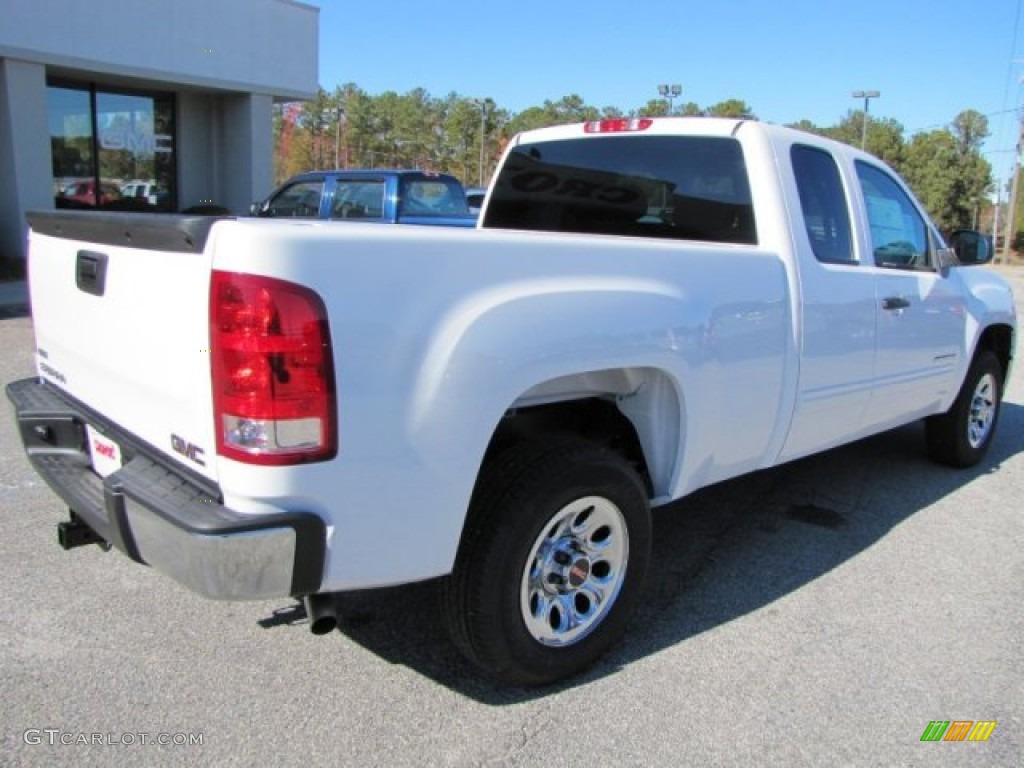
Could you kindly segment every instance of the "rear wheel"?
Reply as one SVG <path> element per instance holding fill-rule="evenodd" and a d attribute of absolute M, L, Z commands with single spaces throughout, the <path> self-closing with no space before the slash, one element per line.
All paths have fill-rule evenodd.
<path fill-rule="evenodd" d="M 445 586 L 445 607 L 453 640 L 472 661 L 508 683 L 531 685 L 551 682 L 578 672 L 596 660 L 621 635 L 639 594 L 650 556 L 650 513 L 641 478 L 622 457 L 598 446 L 571 438 L 520 445 L 497 457 L 485 467 L 474 496 L 455 567 Z"/>
<path fill-rule="evenodd" d="M 951 466 L 963 468 L 977 464 L 986 454 L 994 434 L 999 414 L 1003 384 L 1003 370 L 998 358 L 990 350 L 981 350 L 975 356 L 961 390 L 949 411 L 941 415 L 930 417 L 926 422 L 926 436 L 929 454 L 934 461 Z"/>

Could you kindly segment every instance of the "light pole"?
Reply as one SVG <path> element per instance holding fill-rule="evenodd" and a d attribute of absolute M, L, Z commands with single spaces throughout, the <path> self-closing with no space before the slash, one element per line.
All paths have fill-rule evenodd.
<path fill-rule="evenodd" d="M 334 148 L 334 168 L 339 168 L 341 122 L 344 118 L 344 112 L 343 107 L 334 107 L 324 108 L 321 113 L 321 118 L 324 134 L 326 132 L 332 119 L 336 119 L 336 126 Z M 326 152 L 323 147 L 323 139 L 322 137 L 316 142 L 320 145 L 319 154 L 323 163 L 327 164 Z"/>
<path fill-rule="evenodd" d="M 1020 110 L 1019 115 L 1019 128 L 1018 139 L 1016 144 L 1014 164 L 1011 171 L 1012 175 L 1012 182 L 1010 186 L 1010 197 L 1007 205 L 1004 240 L 1004 256 L 1008 259 L 1016 239 L 1017 227 L 1017 201 L 1019 190 L 1020 173 L 1022 156 L 1022 147 L 1024 147 L 1024 110 Z"/>
<path fill-rule="evenodd" d="M 340 146 L 341 126 L 346 114 L 341 106 L 336 108 L 336 115 L 337 119 L 336 124 L 335 149 L 335 168 L 340 168 L 339 157 L 340 159 Z"/>
<path fill-rule="evenodd" d="M 341 106 L 327 108 L 323 112 L 324 121 L 328 123 L 334 118 L 336 124 L 334 148 L 334 168 L 340 168 L 340 148 L 341 126 L 345 116 L 344 110 Z"/>
<path fill-rule="evenodd" d="M 681 84 L 660 84 L 658 87 L 658 91 L 662 98 L 667 99 L 669 103 L 669 107 L 668 114 L 671 115 L 673 108 L 673 103 L 674 99 L 680 96 L 682 91 Z"/>
<path fill-rule="evenodd" d="M 879 90 L 857 90 L 852 92 L 852 98 L 864 98 L 864 111 L 862 127 L 862 150 L 866 148 L 867 129 L 868 123 L 869 100 L 880 96 Z"/>
<path fill-rule="evenodd" d="M 476 99 L 475 101 L 479 106 L 481 111 L 480 134 L 479 172 L 479 181 L 478 186 L 483 188 L 484 184 L 485 140 L 486 123 L 487 99 Z"/>

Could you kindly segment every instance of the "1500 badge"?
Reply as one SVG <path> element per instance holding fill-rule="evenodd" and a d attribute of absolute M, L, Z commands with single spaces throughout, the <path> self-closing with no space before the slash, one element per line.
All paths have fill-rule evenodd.
<path fill-rule="evenodd" d="M 39 371 L 52 379 L 62 385 L 66 385 L 67 381 L 65 375 L 48 363 L 49 357 L 48 352 L 42 348 L 37 348 L 38 364 Z"/>
<path fill-rule="evenodd" d="M 174 451 L 202 467 L 206 466 L 204 458 L 205 452 L 201 447 L 186 440 L 178 435 L 171 434 L 171 444 Z"/>

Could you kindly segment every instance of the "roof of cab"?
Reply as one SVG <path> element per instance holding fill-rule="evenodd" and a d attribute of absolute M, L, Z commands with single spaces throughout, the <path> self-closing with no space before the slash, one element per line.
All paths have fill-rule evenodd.
<path fill-rule="evenodd" d="M 288 181 L 300 180 L 310 178 L 318 178 L 326 176 L 341 177 L 390 176 L 411 176 L 427 178 L 450 179 L 456 179 L 449 174 L 418 169 L 369 168 L 367 169 L 333 169 L 314 171 L 308 171 L 296 174 L 290 177 Z"/>

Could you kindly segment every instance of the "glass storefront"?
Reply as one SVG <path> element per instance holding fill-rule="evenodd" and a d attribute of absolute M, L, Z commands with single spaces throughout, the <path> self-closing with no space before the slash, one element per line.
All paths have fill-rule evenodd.
<path fill-rule="evenodd" d="M 48 89 L 49 120 L 53 167 L 55 205 L 59 208 L 103 208 L 113 210 L 170 212 L 176 210 L 174 96 L 169 94 L 126 92 L 87 86 L 51 84 Z"/>

